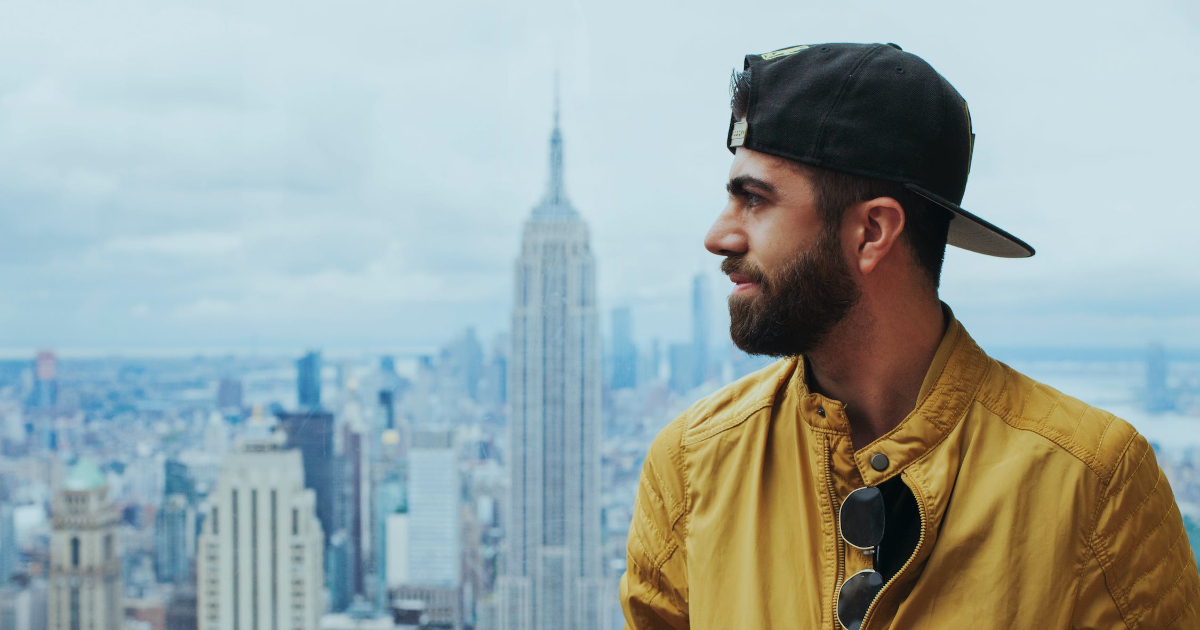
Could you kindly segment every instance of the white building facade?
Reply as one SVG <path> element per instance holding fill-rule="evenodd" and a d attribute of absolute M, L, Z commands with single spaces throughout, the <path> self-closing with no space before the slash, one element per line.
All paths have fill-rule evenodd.
<path fill-rule="evenodd" d="M 601 559 L 599 460 L 600 438 L 600 348 L 594 260 L 587 225 L 567 199 L 563 179 L 563 146 L 557 111 L 550 144 L 550 176 L 547 194 L 525 223 L 521 251 L 515 265 L 515 286 L 511 352 L 508 373 L 511 492 L 506 510 L 506 549 L 504 569 L 499 582 L 498 618 L 501 630 L 588 630 L 601 628 L 604 601 Z"/>
<path fill-rule="evenodd" d="M 459 508 L 461 495 L 457 457 L 452 431 L 414 431 L 409 461 L 410 486 L 408 499 L 407 548 L 405 552 L 408 568 L 405 582 L 414 585 L 458 588 L 461 581 L 462 552 Z"/>
<path fill-rule="evenodd" d="M 323 531 L 316 516 L 314 491 L 305 488 L 301 453 L 284 449 L 284 437 L 275 433 L 249 438 L 226 460 L 214 492 L 210 496 L 210 507 L 200 535 L 198 566 L 198 630 L 318 630 L 325 607 L 323 589 Z"/>
<path fill-rule="evenodd" d="M 108 487 L 104 475 L 91 460 L 83 460 L 72 467 L 54 501 L 50 578 L 48 591 L 48 626 L 50 630 L 118 630 L 123 622 L 121 572 L 117 538 L 118 513 L 108 496 Z"/>

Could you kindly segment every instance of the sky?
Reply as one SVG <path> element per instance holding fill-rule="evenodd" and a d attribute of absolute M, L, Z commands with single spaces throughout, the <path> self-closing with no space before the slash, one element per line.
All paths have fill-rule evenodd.
<path fill-rule="evenodd" d="M 984 347 L 1137 347 L 1156 340 L 1170 347 L 1200 348 L 1200 198 L 1191 185 L 1200 166 L 1200 5 L 1191 0 L 1058 3 L 881 2 L 524 2 L 300 1 L 0 0 L 0 350 L 19 354 L 39 348 L 121 351 L 216 348 L 268 351 L 308 348 L 400 348 L 438 346 L 471 325 L 489 342 L 507 328 L 520 227 L 545 189 L 556 72 L 560 78 L 567 193 L 590 225 L 602 309 L 632 306 L 637 338 L 679 342 L 689 337 L 691 276 L 709 274 L 713 315 L 720 322 L 729 285 L 701 240 L 725 201 L 729 75 L 745 56 L 801 43 L 840 41 L 894 42 L 930 61 L 969 101 L 977 140 L 964 207 L 1030 242 L 1039 252 L 1029 260 L 993 259 L 949 248 L 941 295 Z"/>

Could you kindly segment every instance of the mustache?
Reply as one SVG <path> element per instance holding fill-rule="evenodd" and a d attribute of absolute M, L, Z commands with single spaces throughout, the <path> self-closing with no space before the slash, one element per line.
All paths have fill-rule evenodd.
<path fill-rule="evenodd" d="M 760 267 L 742 257 L 736 256 L 729 256 L 721 263 L 720 268 L 723 273 L 727 275 L 737 274 L 745 276 L 752 282 L 762 285 L 766 284 L 767 276 L 764 270 Z"/>

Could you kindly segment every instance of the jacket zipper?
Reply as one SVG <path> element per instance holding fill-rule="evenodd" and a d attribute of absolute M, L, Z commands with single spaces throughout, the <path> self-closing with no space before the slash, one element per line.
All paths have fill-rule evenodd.
<path fill-rule="evenodd" d="M 914 552 L 895 575 L 885 583 L 868 608 L 864 615 L 860 630 L 867 630 L 877 605 L 883 598 L 892 584 L 907 571 L 914 561 L 920 554 L 926 539 L 926 506 L 922 496 L 913 486 L 909 486 L 917 503 L 921 524 L 918 542 Z"/>
<path fill-rule="evenodd" d="M 836 567 L 832 607 L 832 628 L 840 630 L 840 623 L 837 616 L 837 593 L 842 582 L 844 570 L 843 559 L 844 546 L 841 540 L 838 522 L 838 502 L 836 490 L 832 476 L 832 446 L 830 437 L 825 435 L 825 474 L 832 512 L 833 532 L 835 547 Z M 922 537 L 924 531 L 922 522 Z"/>

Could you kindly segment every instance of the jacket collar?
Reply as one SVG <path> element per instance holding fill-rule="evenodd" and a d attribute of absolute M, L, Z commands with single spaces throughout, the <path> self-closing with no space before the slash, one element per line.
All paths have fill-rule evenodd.
<path fill-rule="evenodd" d="M 868 445 L 858 448 L 854 453 L 855 463 L 865 483 L 871 486 L 877 485 L 896 475 L 921 458 L 931 449 L 940 443 L 965 415 L 983 381 L 989 362 L 987 356 L 969 335 L 947 306 L 943 304 L 949 324 L 923 380 L 915 408 L 892 430 Z M 805 360 L 799 360 L 791 388 L 798 397 L 801 415 L 809 425 L 820 432 L 849 435 L 850 427 L 842 402 L 808 391 Z M 881 453 L 888 458 L 889 465 L 882 471 L 876 471 L 870 464 L 871 457 Z"/>

